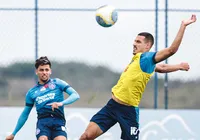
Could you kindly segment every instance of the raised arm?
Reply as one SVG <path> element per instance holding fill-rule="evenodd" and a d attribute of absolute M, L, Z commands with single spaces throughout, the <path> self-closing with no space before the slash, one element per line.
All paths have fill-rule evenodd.
<path fill-rule="evenodd" d="M 176 53 L 179 47 L 183 37 L 186 27 L 187 26 L 196 21 L 196 16 L 194 15 L 192 15 L 190 19 L 186 20 L 183 20 L 181 24 L 180 28 L 173 42 L 170 47 L 169 47 L 157 52 L 155 56 L 155 62 L 157 63 L 162 61 L 166 59 Z"/>
<path fill-rule="evenodd" d="M 184 71 L 188 71 L 190 68 L 188 63 L 185 63 L 183 62 L 179 64 L 173 64 L 175 65 L 170 64 L 172 65 L 168 64 L 157 64 L 155 70 L 155 72 L 164 73 L 174 72 L 180 70 Z"/>

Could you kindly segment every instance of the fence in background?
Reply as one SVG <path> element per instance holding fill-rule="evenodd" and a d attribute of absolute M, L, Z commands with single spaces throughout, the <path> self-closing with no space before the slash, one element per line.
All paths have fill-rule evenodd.
<path fill-rule="evenodd" d="M 173 40 L 179 27 L 181 20 L 187 18 L 193 13 L 199 13 L 194 1 L 191 6 L 185 2 L 180 1 L 181 5 L 175 3 L 179 2 L 153 0 L 149 2 L 148 6 L 144 6 L 142 2 L 128 1 L 131 5 L 124 5 L 120 2 L 110 2 L 110 4 L 115 5 L 119 12 L 119 19 L 116 25 L 108 29 L 104 29 L 96 24 L 94 15 L 96 8 L 108 2 L 95 3 L 91 1 L 85 1 L 85 6 L 79 7 L 74 3 L 67 5 L 71 2 L 60 1 L 60 4 L 53 1 L 48 1 L 48 4 L 43 1 L 36 0 L 22 1 L 17 3 L 0 2 L 0 14 L 1 20 L 0 27 L 1 31 L 0 38 L 1 42 L 0 55 L 0 64 L 4 67 L 20 62 L 33 63 L 35 58 L 39 56 L 46 55 L 56 61 L 61 62 L 71 61 L 82 62 L 92 65 L 104 65 L 108 66 L 113 70 L 118 72 L 122 71 L 130 59 L 132 53 L 126 53 L 132 51 L 132 41 L 137 33 L 144 30 L 153 33 L 155 37 L 155 46 L 152 50 L 159 50 L 168 46 Z M 180 50 L 177 55 L 165 62 L 168 63 L 179 63 L 183 61 L 189 62 L 191 66 L 191 72 L 186 73 L 180 72 L 169 74 L 169 79 L 175 80 L 190 81 L 185 88 L 180 86 L 182 82 L 168 82 L 168 75 L 163 76 L 155 74 L 154 87 L 153 91 L 148 95 L 144 94 L 144 98 L 148 98 L 155 97 L 148 103 L 142 103 L 142 106 L 147 107 L 145 104 L 150 104 L 150 108 L 168 108 L 168 104 L 172 104 L 178 100 L 186 100 L 191 97 L 186 93 L 190 92 L 194 98 L 190 100 L 188 105 L 179 105 L 175 104 L 169 107 L 170 108 L 198 108 L 198 104 L 196 100 L 198 90 L 193 82 L 199 79 L 198 72 L 199 66 L 198 62 L 200 50 L 197 49 L 198 43 L 198 23 L 187 30 Z M 31 80 L 30 76 L 24 79 L 22 74 L 19 81 L 19 77 L 17 78 L 10 76 L 9 79 L 1 72 L 2 88 L 6 84 L 6 89 L 2 89 L 0 93 L 3 100 L 1 105 L 10 105 L 14 100 L 17 106 L 29 88 L 34 84 L 34 67 L 32 71 L 33 75 Z M 24 69 L 24 65 L 21 65 L 12 71 L 15 73 L 19 68 Z M 164 82 L 160 82 L 156 79 L 159 77 L 165 79 Z M 194 50 L 191 54 L 187 53 L 189 49 Z M 172 99 L 174 93 L 179 95 Z M 20 94 L 15 91 L 20 91 L 23 95 L 17 96 Z M 93 97 L 88 97 L 87 100 L 89 100 Z M 186 96 L 180 96 L 181 93 Z M 113 49 L 117 49 L 116 53 Z M 113 61 L 117 59 L 117 63 Z M 103 92 L 98 89 L 98 92 Z M 4 83 L 5 80 L 8 84 Z M 110 46 L 115 46 L 114 48 Z M 164 88 L 159 88 L 164 86 Z"/>

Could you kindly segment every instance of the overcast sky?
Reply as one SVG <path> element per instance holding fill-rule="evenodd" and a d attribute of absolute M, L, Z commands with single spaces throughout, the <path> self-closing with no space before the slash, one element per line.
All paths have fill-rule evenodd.
<path fill-rule="evenodd" d="M 118 20 L 116 24 L 109 28 L 100 27 L 95 20 L 95 11 L 84 12 L 64 11 L 39 11 L 39 40 L 38 44 L 39 50 L 39 56 L 46 55 L 52 60 L 64 61 L 78 61 L 85 62 L 92 65 L 105 65 L 115 71 L 121 72 L 129 62 L 132 56 L 132 48 L 133 40 L 139 32 L 145 31 L 150 32 L 155 35 L 155 12 L 130 12 L 118 11 Z M 0 14 L 0 38 L 1 42 L 0 51 L 0 65 L 6 65 L 19 60 L 28 61 L 33 61 L 35 57 L 34 15 L 34 11 L 9 11 L 0 9 Z M 186 79 L 195 79 L 199 77 L 200 60 L 200 45 L 199 40 L 200 32 L 199 20 L 195 23 L 187 28 L 184 38 L 178 53 L 169 59 L 169 63 L 173 64 L 181 62 L 188 62 L 192 69 L 188 72 L 178 72 L 168 75 L 172 78 L 183 78 L 183 74 Z M 155 5 L 155 0 L 90 0 L 38 0 L 39 8 L 90 8 L 95 9 L 103 5 L 107 4 L 115 6 L 118 9 L 154 9 Z M 171 44 L 178 30 L 182 20 L 189 18 L 195 12 L 169 12 L 169 34 L 168 43 Z M 34 8 L 34 0 L 0 0 L 0 8 Z M 181 1 L 183 0 L 169 0 L 169 8 L 182 9 L 197 9 L 200 4 L 200 0 Z M 159 11 L 159 31 L 158 50 L 165 48 L 164 36 L 165 34 L 164 30 L 165 26 L 164 13 Z M 159 8 L 164 9 L 164 0 L 159 0 Z M 199 13 L 195 13 L 199 19 Z M 154 46 L 151 51 L 154 51 Z"/>

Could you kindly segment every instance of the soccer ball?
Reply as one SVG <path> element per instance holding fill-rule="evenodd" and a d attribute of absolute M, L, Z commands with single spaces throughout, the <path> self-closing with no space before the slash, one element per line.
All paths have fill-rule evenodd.
<path fill-rule="evenodd" d="M 96 11 L 96 19 L 97 23 L 103 27 L 110 27 L 116 23 L 118 18 L 118 13 L 114 7 L 109 5 L 107 5 L 99 7 Z"/>

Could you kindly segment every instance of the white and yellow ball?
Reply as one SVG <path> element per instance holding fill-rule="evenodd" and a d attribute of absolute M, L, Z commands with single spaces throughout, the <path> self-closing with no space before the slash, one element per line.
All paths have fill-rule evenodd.
<path fill-rule="evenodd" d="M 110 27 L 114 25 L 117 21 L 118 17 L 118 13 L 114 7 L 109 5 L 107 5 L 99 7 L 96 11 L 96 19 L 97 23 L 103 27 Z"/>

